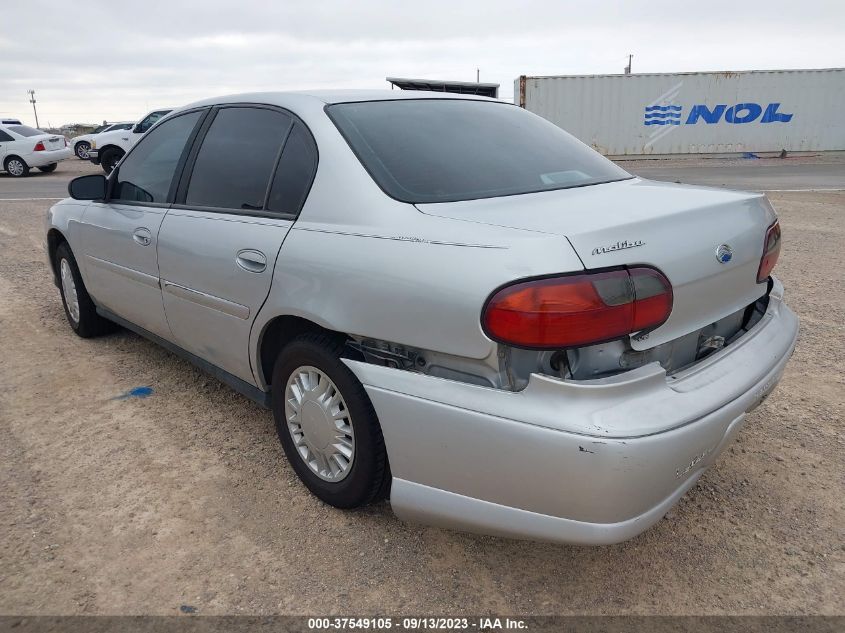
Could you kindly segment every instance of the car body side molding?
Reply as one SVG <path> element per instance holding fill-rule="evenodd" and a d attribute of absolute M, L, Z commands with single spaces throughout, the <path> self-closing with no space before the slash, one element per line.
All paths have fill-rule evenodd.
<path fill-rule="evenodd" d="M 264 408 L 270 409 L 271 405 L 271 394 L 258 388 L 172 343 L 136 325 L 97 305 L 97 313 L 104 318 L 114 322 L 164 348 L 182 358 L 190 362 L 197 367 L 216 378 L 236 391 Z"/>

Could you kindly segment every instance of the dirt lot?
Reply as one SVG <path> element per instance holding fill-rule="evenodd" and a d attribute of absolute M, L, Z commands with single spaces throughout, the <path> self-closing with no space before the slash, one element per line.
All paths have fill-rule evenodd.
<path fill-rule="evenodd" d="M 175 614 L 186 604 L 205 614 L 333 613 L 686 614 L 845 613 L 845 435 L 845 380 L 842 369 L 845 350 L 845 192 L 771 194 L 782 220 L 785 244 L 777 271 L 787 287 L 787 300 L 803 319 L 800 342 L 780 387 L 749 419 L 736 444 L 664 520 L 645 534 L 623 545 L 595 548 L 566 547 L 461 534 L 399 523 L 386 503 L 360 512 L 343 512 L 325 506 L 307 493 L 286 463 L 269 414 L 163 350 L 125 331 L 92 342 L 77 338 L 69 328 L 42 256 L 42 223 L 48 200 L 0 202 L 0 614 Z M 137 386 L 152 386 L 154 393 L 145 399 L 118 397 Z M 76 164 L 62 167 L 51 179 L 87 168 Z M 0 193 L 10 179 L 0 175 Z"/>

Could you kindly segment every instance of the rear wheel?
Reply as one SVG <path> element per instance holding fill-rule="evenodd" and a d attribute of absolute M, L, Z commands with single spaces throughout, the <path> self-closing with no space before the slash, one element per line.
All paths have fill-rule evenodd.
<path fill-rule="evenodd" d="M 55 257 L 55 265 L 59 276 L 61 296 L 67 319 L 71 327 L 78 336 L 85 338 L 91 338 L 112 331 L 115 327 L 113 323 L 103 318 L 97 314 L 95 305 L 88 294 L 83 282 L 75 259 L 67 243 L 63 242 L 57 249 Z"/>
<path fill-rule="evenodd" d="M 58 164 L 54 163 L 52 164 L 47 165 L 39 167 L 38 168 L 39 170 L 45 173 L 50 173 L 56 170 Z"/>
<path fill-rule="evenodd" d="M 339 508 L 350 508 L 368 504 L 386 495 L 390 481 L 390 474 L 383 437 L 376 413 L 363 386 L 339 358 L 346 345 L 343 339 L 324 334 L 305 334 L 295 339 L 282 350 L 274 367 L 272 389 L 273 411 L 278 435 L 291 466 L 310 491 L 326 503 Z"/>
<path fill-rule="evenodd" d="M 124 154 L 121 150 L 114 148 L 109 148 L 100 154 L 100 161 L 102 169 L 109 175 Z"/>
<path fill-rule="evenodd" d="M 86 160 L 89 158 L 89 154 L 90 144 L 84 141 L 81 141 L 76 144 L 74 149 L 75 153 L 79 159 Z"/>
<path fill-rule="evenodd" d="M 4 162 L 4 168 L 7 173 L 14 177 L 23 177 L 28 175 L 30 169 L 24 160 L 16 156 L 9 156 Z"/>

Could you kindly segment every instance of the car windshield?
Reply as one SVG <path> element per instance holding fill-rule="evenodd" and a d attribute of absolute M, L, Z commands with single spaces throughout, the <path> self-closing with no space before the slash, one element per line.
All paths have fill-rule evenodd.
<path fill-rule="evenodd" d="M 101 125 L 96 127 L 91 133 L 92 134 L 97 134 L 106 130 L 113 126 L 110 124 L 106 125 Z"/>
<path fill-rule="evenodd" d="M 511 195 L 583 186 L 631 178 L 629 174 L 555 125 L 518 107 L 499 102 L 451 99 L 411 99 L 337 104 L 327 107 L 328 113 L 377 184 L 389 195 L 404 202 L 417 203 L 446 202 Z"/>
<path fill-rule="evenodd" d="M 15 125 L 7 127 L 7 129 L 21 136 L 29 137 L 46 134 L 46 133 L 40 130 L 24 125 Z"/>

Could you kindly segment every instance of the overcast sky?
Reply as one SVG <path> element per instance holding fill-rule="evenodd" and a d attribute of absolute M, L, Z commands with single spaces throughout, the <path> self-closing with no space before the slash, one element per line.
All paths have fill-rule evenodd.
<path fill-rule="evenodd" d="M 385 76 L 396 76 L 473 81 L 478 66 L 482 81 L 501 83 L 500 97 L 512 100 L 514 79 L 520 75 L 620 73 L 633 52 L 633 72 L 845 67 L 845 2 L 829 0 L 718 0 L 542 1 L 349 1 L 206 0 L 202 2 L 146 0 L 3 0 L 0 22 L 0 116 L 16 116 L 34 124 L 26 90 L 35 88 L 40 125 L 136 119 L 153 107 L 182 105 L 201 98 L 238 92 L 322 88 L 386 88 Z"/>

